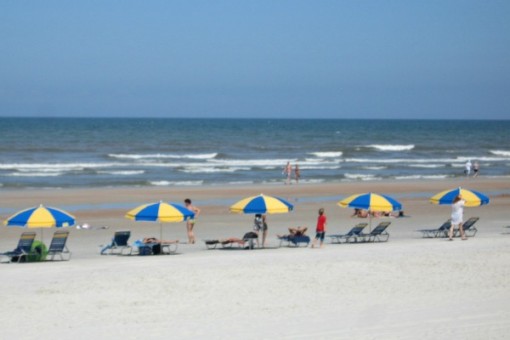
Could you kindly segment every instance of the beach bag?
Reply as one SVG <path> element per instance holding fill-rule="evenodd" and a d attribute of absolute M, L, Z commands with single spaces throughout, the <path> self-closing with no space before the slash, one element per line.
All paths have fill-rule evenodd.
<path fill-rule="evenodd" d="M 258 217 L 256 217 L 254 221 L 254 226 L 257 231 L 262 230 L 262 229 L 264 226 L 262 218 Z"/>
<path fill-rule="evenodd" d="M 144 256 L 148 255 L 152 255 L 152 248 L 151 246 L 143 245 L 138 247 L 139 251 L 139 255 Z"/>
<path fill-rule="evenodd" d="M 152 247 L 152 254 L 157 255 L 161 254 L 161 244 L 157 243 L 158 244 L 153 244 Z"/>
<path fill-rule="evenodd" d="M 258 234 L 254 232 L 247 232 L 245 235 L 244 233 L 243 240 L 257 239 L 258 238 Z"/>

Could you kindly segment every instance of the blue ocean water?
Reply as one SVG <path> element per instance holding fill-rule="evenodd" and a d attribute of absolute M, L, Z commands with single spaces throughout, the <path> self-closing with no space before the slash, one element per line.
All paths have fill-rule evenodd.
<path fill-rule="evenodd" d="M 336 120 L 222 119 L 179 119 L 63 118 L 0 118 L 0 186 L 5 188 L 28 187 L 166 186 L 271 183 L 284 181 L 282 170 L 287 161 L 300 166 L 302 182 L 327 182 L 381 180 L 442 179 L 463 176 L 464 163 L 468 160 L 480 162 L 480 176 L 510 177 L 510 121 L 358 120 Z"/>

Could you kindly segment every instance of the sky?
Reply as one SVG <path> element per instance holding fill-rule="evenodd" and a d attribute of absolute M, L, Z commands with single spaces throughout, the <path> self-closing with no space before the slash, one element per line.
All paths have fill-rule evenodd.
<path fill-rule="evenodd" d="M 510 119 L 510 1 L 434 0 L 426 1 L 392 0 L 278 0 L 226 1 L 222 0 L 144 1 L 119 0 L 61 1 L 2 0 L 0 6 L 0 117 L 128 117 L 261 118 L 466 119 Z"/>

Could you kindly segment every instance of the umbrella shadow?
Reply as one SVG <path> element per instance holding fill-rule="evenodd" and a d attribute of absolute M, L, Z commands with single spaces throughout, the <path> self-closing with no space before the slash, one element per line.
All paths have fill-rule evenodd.
<path fill-rule="evenodd" d="M 248 246 L 244 246 L 240 247 L 236 246 L 229 247 L 231 246 L 226 246 L 224 247 L 219 248 L 216 250 L 230 251 L 249 250 L 262 250 L 279 249 L 279 247 L 273 246 L 269 247 L 267 246 L 262 248 L 258 247 L 255 247 L 251 248 Z"/>
<path fill-rule="evenodd" d="M 505 231 L 500 234 L 504 235 L 509 235 L 510 234 L 510 230 L 506 231 Z M 506 228 L 510 229 L 510 226 L 506 226 L 502 228 Z"/>

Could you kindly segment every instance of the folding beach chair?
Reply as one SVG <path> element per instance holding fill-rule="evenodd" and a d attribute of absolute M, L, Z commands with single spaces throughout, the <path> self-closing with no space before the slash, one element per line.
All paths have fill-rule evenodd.
<path fill-rule="evenodd" d="M 346 244 L 347 243 L 351 241 L 356 242 L 360 239 L 362 240 L 362 236 L 361 236 L 363 229 L 369 224 L 367 223 L 359 223 L 351 229 L 348 233 L 344 234 L 336 234 L 326 235 L 331 239 L 332 243 L 341 243 L 343 239 L 344 240 Z"/>
<path fill-rule="evenodd" d="M 205 245 L 209 249 L 215 249 L 219 245 L 224 248 L 230 248 L 236 245 L 240 248 L 249 249 L 254 249 L 256 243 L 258 239 L 258 235 L 254 232 L 245 233 L 242 239 L 230 238 L 224 240 L 218 239 L 204 240 Z"/>
<path fill-rule="evenodd" d="M 370 233 L 366 234 L 361 234 L 361 238 L 362 237 L 364 242 L 373 242 L 377 241 L 380 242 L 384 242 L 388 241 L 390 235 L 389 234 L 386 230 L 391 223 L 392 222 L 380 222 Z"/>
<path fill-rule="evenodd" d="M 435 229 L 426 229 L 418 230 L 418 232 L 421 232 L 423 238 L 429 238 L 446 237 L 448 236 L 448 232 L 450 228 L 451 224 L 451 219 L 448 219 L 447 221 L 442 224 L 439 228 Z"/>
<path fill-rule="evenodd" d="M 32 250 L 32 246 L 34 242 L 36 236 L 36 232 L 24 232 L 20 237 L 17 247 L 12 251 L 7 252 L 0 254 L 1 255 L 8 258 L 8 261 L 3 262 L 22 262 L 23 258 L 26 262 L 27 256 L 35 254 Z"/>
<path fill-rule="evenodd" d="M 303 246 L 306 247 L 308 246 L 311 240 L 309 236 L 305 235 L 285 235 L 283 236 L 277 236 L 280 242 L 279 246 L 282 247 L 282 246 L 297 247 Z"/>
<path fill-rule="evenodd" d="M 161 254 L 170 255 L 170 254 L 174 254 L 177 252 L 178 246 L 179 243 L 177 242 L 175 243 L 167 243 L 161 244 Z"/>
<path fill-rule="evenodd" d="M 474 225 L 479 219 L 479 217 L 470 217 L 463 225 L 463 229 L 465 233 L 466 237 L 473 237 L 477 234 L 477 229 Z M 454 232 L 454 236 L 460 236 L 460 230 L 455 228 Z"/>
<path fill-rule="evenodd" d="M 110 244 L 106 245 L 101 251 L 101 255 L 115 255 L 113 254 L 122 255 L 130 255 L 132 252 L 132 247 L 128 243 L 130 236 L 130 231 L 116 231 Z"/>
<path fill-rule="evenodd" d="M 52 261 L 58 255 L 60 258 L 60 260 L 70 260 L 71 256 L 71 253 L 67 247 L 66 244 L 69 235 L 69 231 L 56 231 L 53 236 L 48 252 L 46 259 Z"/>

